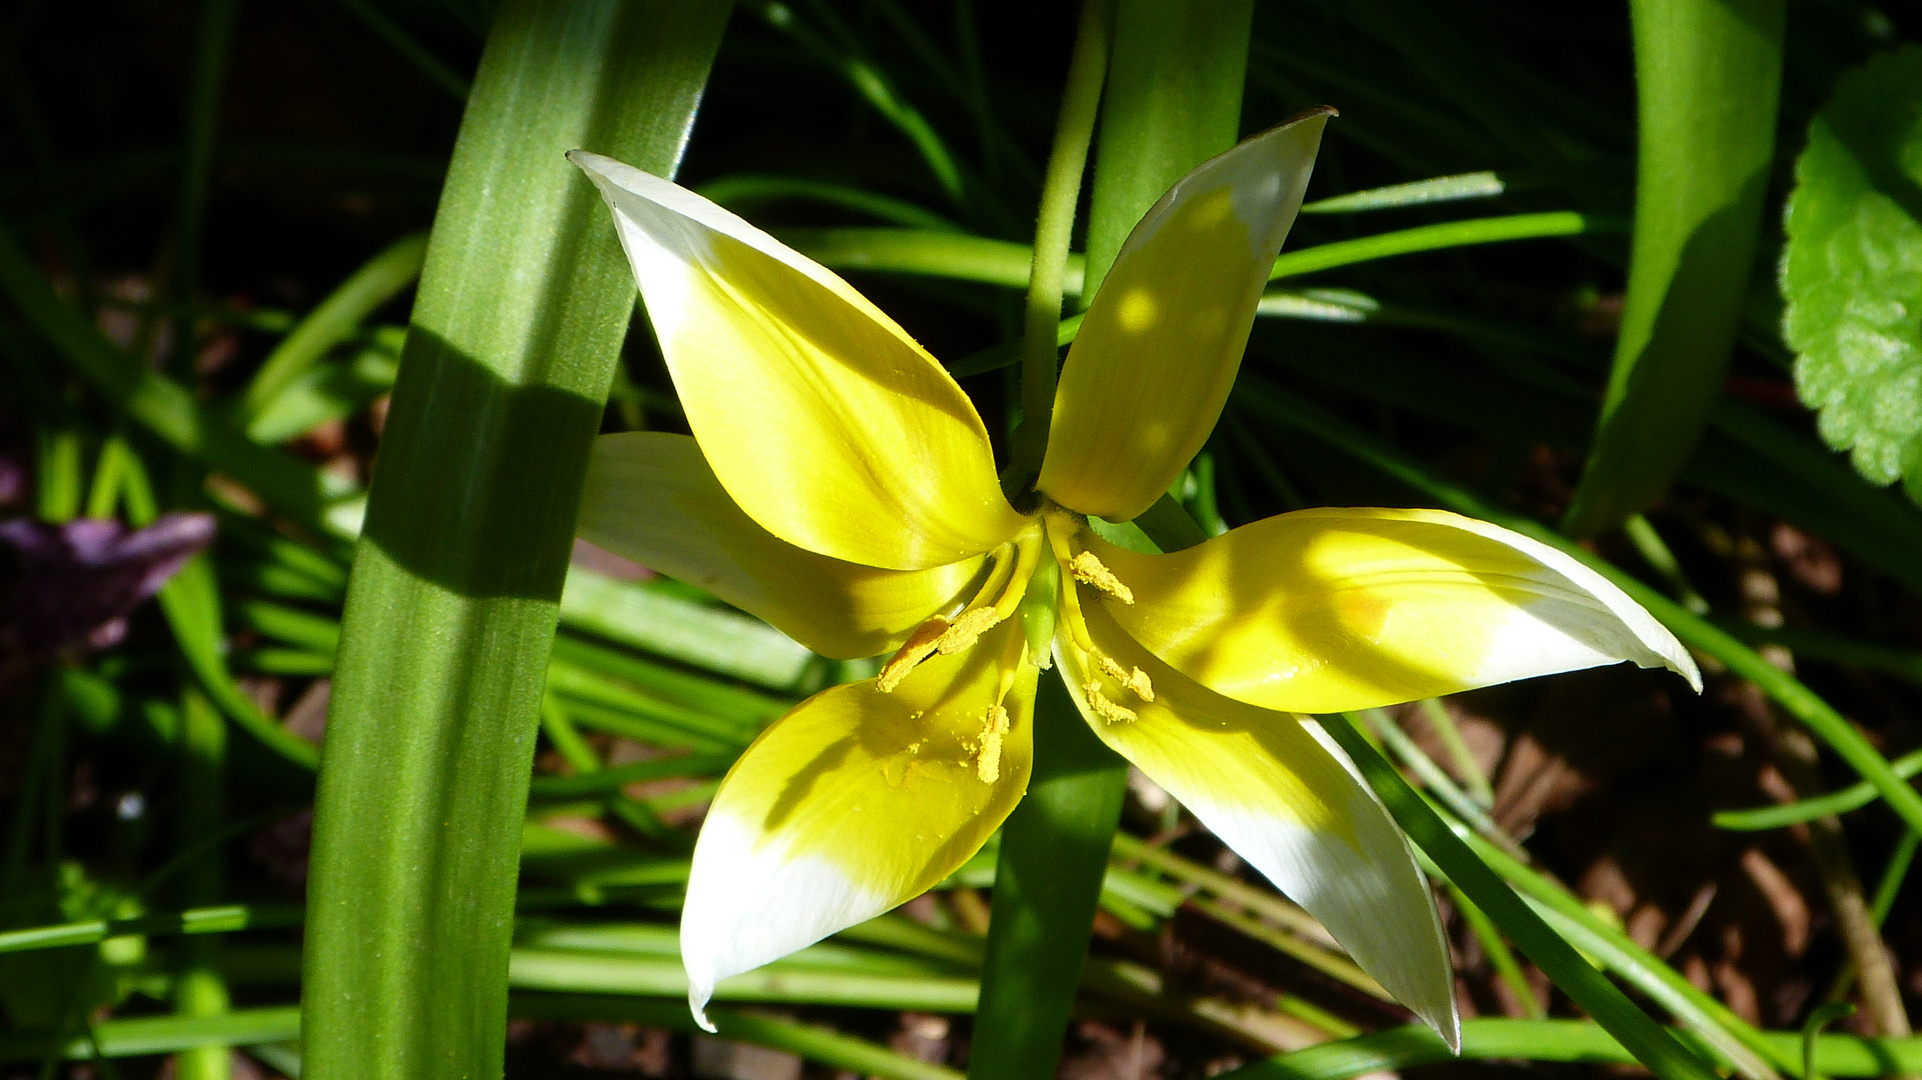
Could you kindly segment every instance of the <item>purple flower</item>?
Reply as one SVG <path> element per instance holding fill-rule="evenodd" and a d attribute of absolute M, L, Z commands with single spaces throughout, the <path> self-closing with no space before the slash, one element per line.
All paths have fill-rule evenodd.
<path fill-rule="evenodd" d="M 23 518 L 0 522 L 0 668 L 30 663 L 70 650 L 107 648 L 125 637 L 127 614 L 155 593 L 186 561 L 209 546 L 215 535 L 214 517 L 205 513 L 169 513 L 138 531 L 110 519 L 77 519 L 58 526 Z"/>

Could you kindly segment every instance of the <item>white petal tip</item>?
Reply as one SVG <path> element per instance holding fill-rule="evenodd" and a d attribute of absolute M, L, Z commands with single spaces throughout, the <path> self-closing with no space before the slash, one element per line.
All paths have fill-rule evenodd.
<path fill-rule="evenodd" d="M 1671 637 L 1667 642 L 1649 642 L 1650 646 L 1656 655 L 1652 662 L 1646 659 L 1638 661 L 1639 666 L 1646 668 L 1663 667 L 1682 677 L 1697 695 L 1703 693 L 1704 685 L 1699 666 L 1687 648 Z"/>
<path fill-rule="evenodd" d="M 705 1006 L 710 998 L 710 994 L 696 989 L 690 989 L 689 998 L 690 1011 L 698 1026 L 704 1031 L 710 1034 L 719 1034 L 716 1026 L 710 1021 L 705 1012 Z M 1457 1037 L 1457 1051 L 1459 1041 Z"/>
<path fill-rule="evenodd" d="M 1444 1023 L 1437 1023 L 1433 1017 L 1420 1017 L 1434 1029 L 1452 1054 L 1459 1057 L 1462 1043 L 1459 1013 L 1451 1007 Z"/>

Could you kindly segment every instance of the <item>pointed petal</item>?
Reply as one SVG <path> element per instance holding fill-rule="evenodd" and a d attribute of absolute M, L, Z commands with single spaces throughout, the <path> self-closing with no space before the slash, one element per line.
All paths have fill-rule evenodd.
<path fill-rule="evenodd" d="M 1693 660 L 1673 635 L 1618 588 L 1562 552 L 1497 526 L 1443 511 L 1327 508 L 1295 512 L 1259 521 L 1180 552 L 1152 557 L 1099 545 L 1096 552 L 1133 591 L 1138 603 L 1113 615 L 1140 644 L 1188 676 L 1239 700 L 1283 711 L 1333 712 L 1394 703 L 1546 674 L 1628 661 L 1679 672 L 1699 691 L 1701 681 Z"/>
<path fill-rule="evenodd" d="M 832 688 L 806 701 L 765 731 L 724 779 L 697 841 L 683 914 L 680 943 L 697 1018 L 719 979 L 749 970 L 895 907 L 937 883 L 973 855 L 1005 818 L 1026 790 L 1032 758 L 1031 716 L 1037 668 L 1025 660 L 1025 636 L 1017 619 L 991 629 L 971 650 L 927 660 L 889 694 L 879 693 L 871 681 Z M 1005 685 L 1005 727 L 995 736 L 990 708 Z"/>
<path fill-rule="evenodd" d="M 1165 194 L 1132 232 L 1093 301 L 1062 371 L 1039 488 L 1065 507 L 1117 521 L 1132 520 L 1164 493 L 1201 447 L 1214 426 L 1235 378 L 1262 290 L 1301 201 L 1330 110 L 1319 110 L 1257 136 L 1200 165 Z"/>
<path fill-rule="evenodd" d="M 609 205 L 691 427 L 722 485 L 748 516 L 785 541 L 833 558 L 892 569 L 925 569 L 976 555 L 1006 540 L 1022 522 L 1001 495 L 986 429 L 960 387 L 906 332 L 840 278 L 718 206 L 676 185 L 598 155 L 575 150 L 568 157 L 589 174 Z"/>
<path fill-rule="evenodd" d="M 594 544 L 702 589 L 768 622 L 815 652 L 841 659 L 870 656 L 897 648 L 912 629 L 937 611 L 967 597 L 986 560 L 980 556 L 923 571 L 884 570 L 822 556 L 784 542 L 760 527 L 729 499 L 691 437 L 654 431 L 599 436 L 592 450 L 576 534 Z"/>
<path fill-rule="evenodd" d="M 1055 653 L 1071 693 L 1096 735 L 1166 789 L 1221 839 L 1321 922 L 1364 971 L 1456 1046 L 1460 1030 L 1447 949 L 1429 888 L 1397 826 L 1315 724 L 1223 697 L 1172 670 L 1127 636 L 1104 609 L 1092 605 L 1085 622 L 1094 646 L 1126 668 L 1140 668 L 1152 683 L 1154 700 L 1143 700 L 1105 680 L 1107 696 L 1138 714 L 1134 720 L 1109 721 L 1090 705 L 1088 684 L 1096 679 L 1070 646 L 1058 645 Z"/>

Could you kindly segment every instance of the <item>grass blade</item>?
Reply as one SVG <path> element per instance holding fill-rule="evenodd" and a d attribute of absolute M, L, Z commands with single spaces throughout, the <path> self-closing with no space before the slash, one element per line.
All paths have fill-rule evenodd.
<path fill-rule="evenodd" d="M 267 357 L 240 399 L 238 411 L 248 423 L 261 414 L 301 373 L 323 358 L 331 348 L 349 339 L 367 317 L 416 280 L 426 257 L 426 234 L 412 234 L 391 244 L 348 278 L 299 323 Z"/>
<path fill-rule="evenodd" d="M 1326 717 L 1323 726 L 1344 749 L 1408 835 L 1465 894 L 1506 932 L 1512 941 L 1645 1066 L 1664 1080 L 1708 1080 L 1716 1074 L 1645 1014 L 1555 932 L 1446 826 L 1442 819 L 1344 718 Z"/>
<path fill-rule="evenodd" d="M 534 735 L 585 463 L 633 304 L 633 284 L 594 190 L 563 160 L 564 151 L 586 145 L 671 175 L 688 133 L 729 5 L 656 2 L 584 7 L 553 0 L 520 0 L 502 5 L 487 43 L 437 216 L 349 589 L 317 804 L 304 976 L 307 989 L 303 1054 L 308 1076 L 324 1079 L 499 1075 L 502 1067 L 508 939 Z"/>

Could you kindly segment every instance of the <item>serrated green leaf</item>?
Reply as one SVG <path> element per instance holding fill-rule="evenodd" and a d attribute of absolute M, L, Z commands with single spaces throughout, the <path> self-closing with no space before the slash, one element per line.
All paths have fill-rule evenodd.
<path fill-rule="evenodd" d="M 1856 469 L 1873 482 L 1888 484 L 1902 478 L 1911 496 L 1922 502 L 1922 185 L 1922 49 L 1910 46 L 1885 55 L 1843 76 L 1833 97 L 1811 124 L 1808 144 L 1796 163 L 1796 184 L 1786 215 L 1787 244 L 1781 270 L 1785 338 L 1796 353 L 1795 378 L 1802 401 L 1819 412 L 1819 430 L 1832 447 L 1849 450 Z"/>

